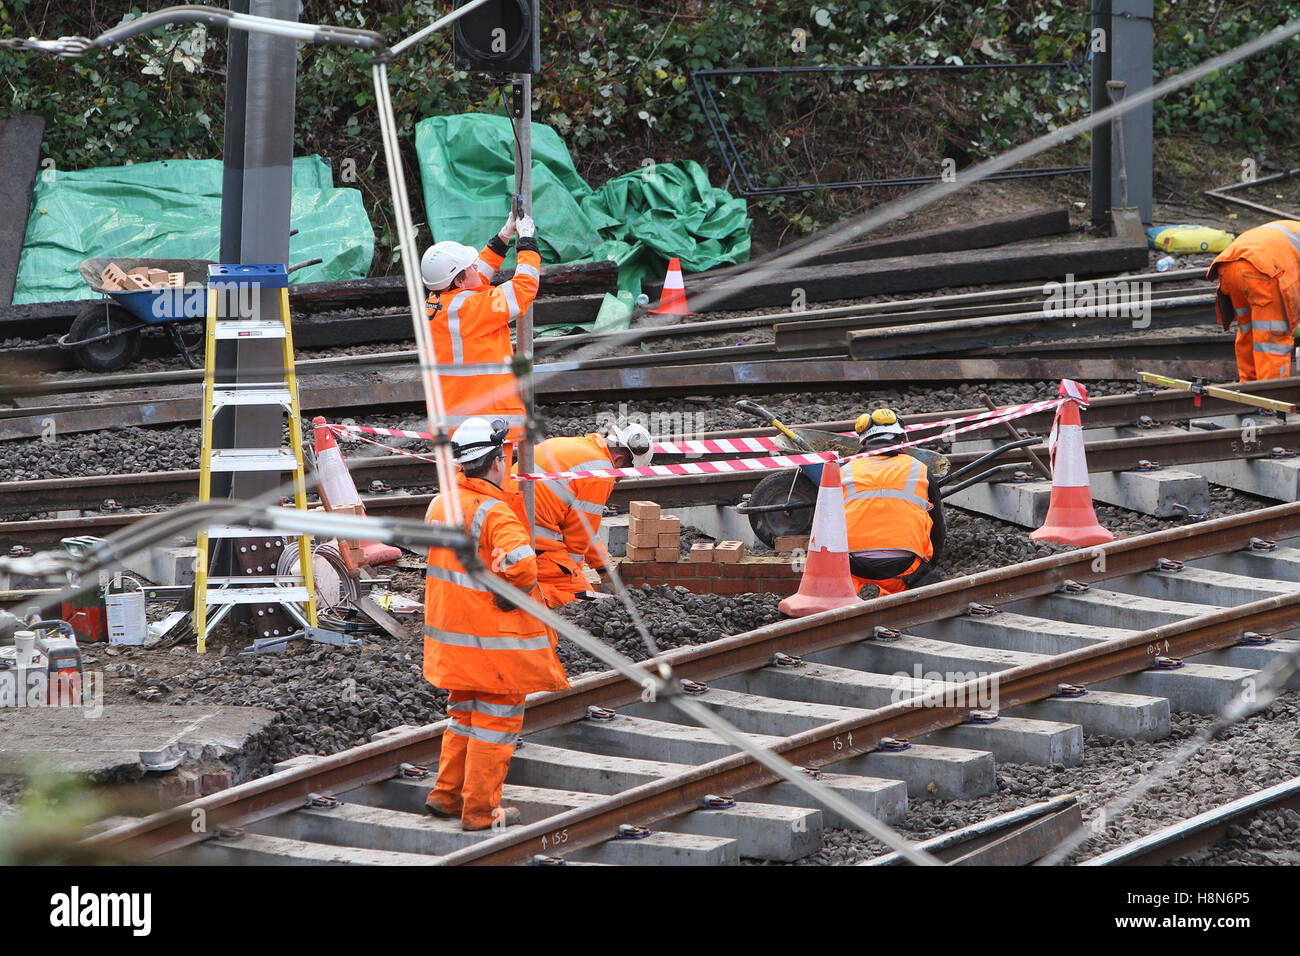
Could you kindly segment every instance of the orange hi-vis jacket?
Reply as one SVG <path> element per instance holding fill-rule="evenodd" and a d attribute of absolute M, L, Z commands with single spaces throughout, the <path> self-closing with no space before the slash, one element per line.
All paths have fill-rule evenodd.
<path fill-rule="evenodd" d="M 1278 220 L 1248 230 L 1237 237 L 1211 264 L 1206 278 L 1219 278 L 1216 310 L 1220 324 L 1226 331 L 1236 320 L 1237 326 L 1236 350 L 1239 380 L 1246 381 L 1289 376 L 1295 328 L 1300 321 L 1300 221 Z"/>
<path fill-rule="evenodd" d="M 933 547 L 930 537 L 933 524 L 929 514 L 932 505 L 928 497 L 928 472 L 923 462 L 904 453 L 882 457 L 857 457 L 841 466 L 841 478 L 844 492 L 847 535 L 849 550 L 898 549 L 909 551 L 926 560 L 933 558 Z"/>
<path fill-rule="evenodd" d="M 481 690 L 494 693 L 527 693 L 562 689 L 570 686 L 555 650 L 556 634 L 521 609 L 503 610 L 495 605 L 492 593 L 471 578 L 450 549 L 434 547 L 429 549 L 425 588 L 424 677 L 434 685 L 451 690 Z M 537 582 L 537 562 L 522 513 L 522 500 L 484 479 L 468 478 L 458 472 L 456 489 L 469 538 L 478 541 L 478 554 L 486 566 L 520 590 L 531 591 Z M 446 493 L 439 494 L 430 504 L 425 521 L 446 523 Z"/>
<path fill-rule="evenodd" d="M 435 359 L 451 429 L 473 416 L 505 419 L 515 438 L 522 434 L 525 411 L 510 364 L 514 354 L 509 323 L 530 307 L 539 289 L 540 254 L 532 249 L 517 249 L 517 267 L 513 279 L 498 286 L 479 290 L 448 290 L 430 293 L 426 302 Z M 498 236 L 492 238 L 474 265 L 489 282 L 501 266 L 507 249 Z"/>
<path fill-rule="evenodd" d="M 539 560 L 546 558 L 577 573 L 585 560 L 598 571 L 606 566 L 605 552 L 597 537 L 605 505 L 614 487 L 615 478 L 564 479 L 538 481 L 535 502 L 535 539 Z M 595 433 L 579 437 L 556 437 L 540 442 L 533 451 L 537 470 L 550 472 L 581 471 L 614 467 L 605 438 Z"/>

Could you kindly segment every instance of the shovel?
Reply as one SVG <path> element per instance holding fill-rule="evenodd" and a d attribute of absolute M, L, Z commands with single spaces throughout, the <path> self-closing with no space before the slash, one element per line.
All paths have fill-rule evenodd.
<path fill-rule="evenodd" d="M 1117 115 L 1112 121 L 1117 150 L 1121 196 L 1121 207 L 1111 209 L 1113 229 L 1116 236 L 1146 243 L 1147 237 L 1139 209 L 1128 205 L 1127 178 L 1124 144 L 1121 117 Z M 1111 80 L 1106 83 L 1108 97 L 1113 106 L 1123 101 L 1126 88 L 1126 82 Z"/>

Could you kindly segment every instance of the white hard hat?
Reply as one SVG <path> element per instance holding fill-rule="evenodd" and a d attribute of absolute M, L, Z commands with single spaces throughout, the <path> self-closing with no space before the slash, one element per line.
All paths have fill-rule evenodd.
<path fill-rule="evenodd" d="M 653 456 L 653 442 L 647 429 L 642 425 L 635 423 L 618 422 L 610 426 L 606 438 L 608 444 L 626 449 L 632 455 L 634 467 L 645 467 L 651 463 Z"/>
<path fill-rule="evenodd" d="M 469 246 L 454 241 L 446 240 L 437 243 L 426 250 L 421 261 L 421 272 L 424 283 L 431 291 L 441 291 L 447 288 L 460 272 L 468 267 L 478 259 L 478 251 Z"/>
<path fill-rule="evenodd" d="M 473 417 L 462 423 L 452 434 L 452 449 L 458 464 L 464 465 L 477 461 L 485 456 L 501 449 L 509 428 L 502 419 L 492 422 L 480 417 Z"/>

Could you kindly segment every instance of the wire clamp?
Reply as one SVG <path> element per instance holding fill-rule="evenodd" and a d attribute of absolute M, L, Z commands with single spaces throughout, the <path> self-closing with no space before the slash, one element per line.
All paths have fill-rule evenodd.
<path fill-rule="evenodd" d="M 709 688 L 707 683 L 695 681 L 684 677 L 680 682 L 681 692 L 689 696 L 699 696 L 705 694 Z"/>
<path fill-rule="evenodd" d="M 398 775 L 399 779 L 405 779 L 418 780 L 427 778 L 430 774 L 428 768 L 420 765 L 416 765 L 409 763 L 402 763 L 399 768 Z"/>
<path fill-rule="evenodd" d="M 1268 632 L 1262 632 L 1246 631 L 1239 640 L 1238 644 L 1242 646 L 1262 646 L 1274 643 L 1274 638 L 1272 634 Z"/>
<path fill-rule="evenodd" d="M 627 840 L 638 840 L 643 839 L 651 835 L 652 831 L 648 828 L 629 824 L 619 824 L 618 833 L 616 839 Z"/>
<path fill-rule="evenodd" d="M 1183 667 L 1184 663 L 1181 658 L 1177 658 L 1162 656 L 1157 656 L 1148 669 L 1155 670 L 1175 670 Z"/>
<path fill-rule="evenodd" d="M 1085 695 L 1089 692 L 1083 685 L 1067 683 L 1061 683 L 1057 685 L 1054 695 L 1059 698 L 1077 698 Z"/>
<path fill-rule="evenodd" d="M 910 748 L 912 746 L 910 742 L 907 738 L 897 737 L 883 737 L 879 742 L 879 749 L 888 752 L 900 752 Z"/>
<path fill-rule="evenodd" d="M 598 722 L 604 722 L 613 720 L 617 715 L 614 710 L 594 705 L 589 705 L 586 711 L 585 719 Z"/>
<path fill-rule="evenodd" d="M 780 652 L 776 652 L 773 657 L 772 665 L 778 667 L 791 668 L 795 668 L 803 666 L 803 659 L 797 656 L 790 655 Z"/>
<path fill-rule="evenodd" d="M 730 809 L 736 807 L 736 801 L 734 797 L 727 795 L 716 795 L 710 794 L 703 797 L 702 802 L 702 808 L 715 810 L 726 809 Z"/>

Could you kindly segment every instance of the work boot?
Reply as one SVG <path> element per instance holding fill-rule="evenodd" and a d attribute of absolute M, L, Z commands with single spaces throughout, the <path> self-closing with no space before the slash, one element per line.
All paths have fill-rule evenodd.
<path fill-rule="evenodd" d="M 434 802 L 432 792 L 425 802 L 424 810 L 436 818 L 445 819 L 459 818 L 461 814 L 460 810 L 450 812 L 443 809 Z"/>
<path fill-rule="evenodd" d="M 507 827 L 519 823 L 521 815 L 519 809 L 515 807 L 497 807 L 494 813 L 494 820 L 486 826 L 470 826 L 462 822 L 462 830 L 469 831 L 475 831 Z"/>

